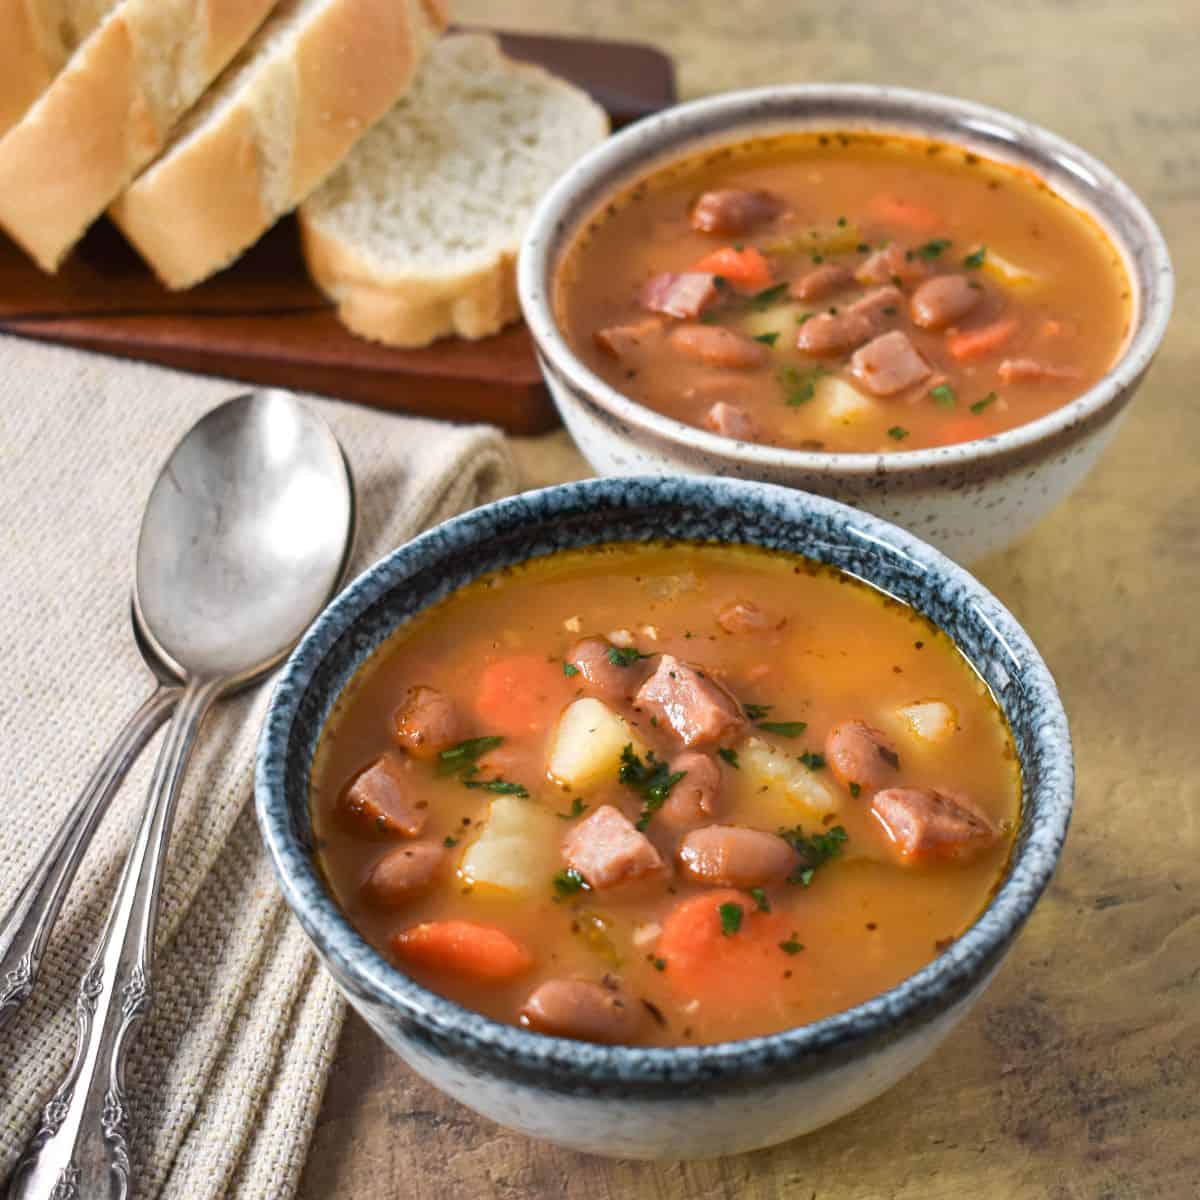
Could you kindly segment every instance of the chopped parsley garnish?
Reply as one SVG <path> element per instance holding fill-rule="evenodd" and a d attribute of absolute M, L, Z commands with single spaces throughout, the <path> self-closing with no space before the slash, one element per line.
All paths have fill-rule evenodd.
<path fill-rule="evenodd" d="M 794 930 L 790 937 L 785 941 L 779 943 L 779 948 L 789 955 L 794 955 L 804 950 L 804 945 L 797 940 L 797 934 Z"/>
<path fill-rule="evenodd" d="M 781 283 L 762 290 L 752 296 L 750 302 L 753 308 L 759 311 L 764 310 L 779 300 L 786 296 L 789 284 Z"/>
<path fill-rule="evenodd" d="M 842 846 L 849 838 L 843 826 L 837 825 L 825 832 L 806 836 L 801 826 L 780 830 L 778 834 L 791 844 L 801 858 L 801 862 L 788 877 L 788 882 L 809 886 L 816 870 L 842 853 Z"/>
<path fill-rule="evenodd" d="M 817 367 L 803 373 L 788 365 L 778 372 L 777 378 L 785 392 L 785 403 L 790 406 L 798 406 L 813 400 L 816 382 L 830 373 L 827 368 Z"/>
<path fill-rule="evenodd" d="M 799 761 L 811 771 L 816 771 L 824 768 L 826 764 L 825 756 L 822 753 L 809 751 L 805 751 L 799 755 Z"/>
<path fill-rule="evenodd" d="M 552 877 L 552 884 L 557 898 L 564 898 L 574 894 L 586 888 L 586 883 L 582 876 L 574 868 L 566 868 L 556 871 Z"/>
<path fill-rule="evenodd" d="M 861 785 L 856 782 L 850 782 L 848 786 L 851 797 L 857 798 L 861 792 Z"/>
<path fill-rule="evenodd" d="M 767 732 L 790 738 L 800 736 L 807 728 L 807 722 L 801 721 L 757 721 L 758 728 Z"/>
<path fill-rule="evenodd" d="M 753 340 L 771 347 L 774 346 L 779 337 L 779 331 L 771 331 L 755 336 Z"/>
<path fill-rule="evenodd" d="M 725 288 L 728 284 L 727 278 L 719 274 L 714 274 L 712 278 L 713 285 L 719 289 Z"/>
<path fill-rule="evenodd" d="M 642 811 L 636 823 L 636 828 L 642 831 L 646 828 L 654 812 L 661 808 L 674 786 L 685 776 L 686 772 L 671 772 L 667 763 L 656 759 L 653 751 L 648 751 L 645 762 L 635 753 L 631 743 L 622 748 L 619 781 L 641 795 L 643 802 Z"/>
<path fill-rule="evenodd" d="M 725 762 L 735 769 L 740 769 L 737 752 L 729 748 L 720 748 L 717 753 Z"/>
<path fill-rule="evenodd" d="M 568 677 L 573 677 L 579 674 L 580 672 L 579 668 L 569 662 L 564 661 L 562 665 L 563 674 Z"/>
<path fill-rule="evenodd" d="M 501 745 L 504 739 L 499 736 L 484 736 L 465 740 L 440 752 L 438 757 L 437 774 L 441 776 L 458 774 L 474 766 L 478 759 L 491 750 Z"/>
<path fill-rule="evenodd" d="M 667 964 L 667 959 L 660 957 L 655 957 L 651 960 L 654 969 L 660 972 L 665 971 Z"/>
<path fill-rule="evenodd" d="M 581 815 L 589 806 L 581 797 L 577 796 L 573 798 L 570 810 L 566 813 L 562 813 L 556 814 L 562 819 L 568 820 L 573 819 Z"/>
<path fill-rule="evenodd" d="M 895 306 L 889 305 L 883 307 L 881 311 L 885 316 L 893 316 L 897 315 L 898 310 Z"/>
<path fill-rule="evenodd" d="M 929 395 L 939 407 L 946 408 L 951 408 L 955 406 L 957 397 L 955 392 L 949 385 L 941 384 L 933 388 L 929 391 Z"/>
<path fill-rule="evenodd" d="M 741 926 L 743 915 L 743 909 L 741 905 L 733 902 L 729 902 L 719 905 L 718 910 L 722 935 L 731 936 L 737 933 Z"/>
<path fill-rule="evenodd" d="M 747 718 L 752 721 L 759 721 L 771 711 L 771 706 L 767 705 L 749 704 L 742 705 Z"/>
<path fill-rule="evenodd" d="M 606 652 L 606 657 L 612 665 L 620 667 L 629 667 L 641 659 L 651 657 L 641 653 L 634 647 L 626 648 L 614 646 L 609 646 Z"/>
<path fill-rule="evenodd" d="M 916 253 L 924 260 L 931 261 L 939 257 L 951 244 L 950 240 L 938 238 L 930 240 L 917 248 Z"/>
<path fill-rule="evenodd" d="M 719 313 L 710 310 L 700 314 L 699 321 L 704 324 L 714 324 L 718 322 L 719 318 Z"/>
<path fill-rule="evenodd" d="M 898 441 L 902 440 L 909 435 L 909 431 L 903 427 L 897 425 L 889 428 L 887 432 L 889 437 Z"/>
<path fill-rule="evenodd" d="M 823 255 L 819 254 L 814 254 L 810 257 L 813 264 L 820 265 L 825 261 Z"/>
<path fill-rule="evenodd" d="M 817 314 L 813 312 L 805 312 L 797 315 L 795 319 L 797 325 L 802 325 Z"/>
<path fill-rule="evenodd" d="M 443 840 L 443 846 L 448 849 L 453 848 L 458 845 L 458 839 L 452 836 L 446 836 Z"/>
<path fill-rule="evenodd" d="M 488 780 L 478 780 L 468 777 L 463 780 L 466 787 L 473 789 L 479 789 L 498 794 L 513 795 L 519 798 L 528 798 L 529 792 L 523 785 L 505 780 L 499 777 Z"/>
<path fill-rule="evenodd" d="M 836 222 L 837 226 L 843 228 L 847 225 L 847 220 L 845 216 L 839 216 Z"/>
<path fill-rule="evenodd" d="M 998 399 L 997 395 L 994 391 L 988 393 L 985 397 L 969 406 L 972 413 L 977 415 L 983 412 L 987 407 Z"/>
<path fill-rule="evenodd" d="M 771 912 L 770 904 L 763 888 L 759 887 L 754 887 L 749 889 L 749 893 L 754 901 L 758 911 L 765 912 Z"/>
<path fill-rule="evenodd" d="M 979 268 L 983 266 L 985 260 L 986 250 L 986 246 L 981 245 L 977 250 L 965 256 L 962 261 L 963 266 L 969 268 Z"/>
<path fill-rule="evenodd" d="M 865 254 L 871 251 L 870 245 L 866 243 L 860 243 L 855 247 L 856 253 Z"/>

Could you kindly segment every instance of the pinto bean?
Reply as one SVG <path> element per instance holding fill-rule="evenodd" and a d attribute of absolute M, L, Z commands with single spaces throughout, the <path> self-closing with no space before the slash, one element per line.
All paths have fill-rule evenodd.
<path fill-rule="evenodd" d="M 855 348 L 870 339 L 874 332 L 874 325 L 867 315 L 846 310 L 837 314 L 821 313 L 805 321 L 797 331 L 796 346 L 803 352 L 818 356 L 835 356 Z"/>
<path fill-rule="evenodd" d="M 884 733 L 860 720 L 852 720 L 839 723 L 830 730 L 825 742 L 825 755 L 832 774 L 842 786 L 850 788 L 852 784 L 869 793 L 886 786 L 893 781 L 900 766 L 899 756 L 893 744 Z"/>
<path fill-rule="evenodd" d="M 593 339 L 599 348 L 618 360 L 629 362 L 638 359 L 646 346 L 656 341 L 664 326 L 662 318 L 655 316 L 649 316 L 639 321 L 600 329 L 594 333 Z"/>
<path fill-rule="evenodd" d="M 920 327 L 935 330 L 941 330 L 961 319 L 973 310 L 982 298 L 982 290 L 961 274 L 942 274 L 927 280 L 919 285 L 911 297 L 910 312 L 913 322 Z"/>
<path fill-rule="evenodd" d="M 364 897 L 375 907 L 386 908 L 399 907 L 412 897 L 424 891 L 433 881 L 446 856 L 444 848 L 430 842 L 416 842 L 396 847 L 388 852 L 374 865 L 363 886 Z"/>
<path fill-rule="evenodd" d="M 736 369 L 751 369 L 759 367 L 766 361 L 767 353 L 765 346 L 729 329 L 717 325 L 685 324 L 674 328 L 668 336 L 669 344 L 678 352 L 713 367 Z"/>
<path fill-rule="evenodd" d="M 634 693 L 644 677 L 644 671 L 639 671 L 636 663 L 628 667 L 619 666 L 610 660 L 609 653 L 613 648 L 610 642 L 600 637 L 589 637 L 580 641 L 569 651 L 566 661 L 577 668 L 585 681 L 585 691 L 602 699 L 616 701 L 628 699 Z"/>
<path fill-rule="evenodd" d="M 865 316 L 872 322 L 873 329 L 877 332 L 884 329 L 889 318 L 898 315 L 903 305 L 904 299 L 902 292 L 894 286 L 889 285 L 873 289 L 847 308 L 848 312 Z"/>
<path fill-rule="evenodd" d="M 402 706 L 394 717 L 394 729 L 396 740 L 413 756 L 424 759 L 434 758 L 442 751 L 462 740 L 462 726 L 454 702 L 439 690 L 425 685 L 409 688 Z"/>
<path fill-rule="evenodd" d="M 863 387 L 877 396 L 892 395 L 929 377 L 932 370 L 904 333 L 898 329 L 877 337 L 855 352 L 850 361 L 850 372 Z"/>
<path fill-rule="evenodd" d="M 927 265 L 909 248 L 897 242 L 893 242 L 884 248 L 872 254 L 860 264 L 855 273 L 856 279 L 862 284 L 910 283 L 923 278 L 929 273 Z"/>
<path fill-rule="evenodd" d="M 792 283 L 788 292 L 792 298 L 809 301 L 821 300 L 838 292 L 853 284 L 855 278 L 849 268 L 840 264 L 826 263 L 808 272 Z"/>
<path fill-rule="evenodd" d="M 711 744 L 739 731 L 745 724 L 739 705 L 720 685 L 703 672 L 667 654 L 663 654 L 654 673 L 637 693 L 636 702 L 639 706 L 647 708 L 670 727 L 687 747 Z"/>
<path fill-rule="evenodd" d="M 681 844 L 679 858 L 685 873 L 698 882 L 714 885 L 741 888 L 763 885 L 783 878 L 800 863 L 799 856 L 789 843 L 775 834 L 737 826 L 712 825 L 687 833 Z"/>
<path fill-rule="evenodd" d="M 890 788 L 876 792 L 870 810 L 886 833 L 898 858 L 905 863 L 942 859 L 965 861 L 994 844 L 999 835 L 987 815 L 965 797 L 929 788 Z"/>
<path fill-rule="evenodd" d="M 538 986 L 527 1000 L 520 1013 L 521 1024 L 540 1033 L 580 1040 L 612 1044 L 635 1042 L 644 1017 L 642 1006 L 623 990 L 584 980 L 552 979 Z"/>
<path fill-rule="evenodd" d="M 743 441 L 755 441 L 759 431 L 756 423 L 746 410 L 738 405 L 719 400 L 709 408 L 704 420 L 705 426 L 711 431 L 721 435 Z"/>
<path fill-rule="evenodd" d="M 709 755 L 695 751 L 684 751 L 669 760 L 670 773 L 682 772 L 684 776 L 672 789 L 657 817 L 670 828 L 681 829 L 701 824 L 716 815 L 716 804 L 721 782 L 721 770 L 715 759 Z"/>
<path fill-rule="evenodd" d="M 780 200 L 771 193 L 764 190 L 750 190 L 727 188 L 705 192 L 696 201 L 691 211 L 690 220 L 692 228 L 701 232 L 724 234 L 743 233 L 774 218 L 783 209 Z"/>
<path fill-rule="evenodd" d="M 409 763 L 393 754 L 385 754 L 376 759 L 371 765 L 358 775 L 340 799 L 339 807 L 344 823 L 357 834 L 368 836 L 397 836 L 416 837 L 423 829 L 427 819 L 428 801 L 415 799 L 407 775 Z"/>

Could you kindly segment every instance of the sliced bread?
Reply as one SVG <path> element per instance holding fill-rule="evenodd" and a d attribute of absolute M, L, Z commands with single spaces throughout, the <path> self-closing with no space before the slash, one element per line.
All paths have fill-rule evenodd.
<path fill-rule="evenodd" d="M 0 114 L 0 136 L 17 122 L 65 64 L 78 43 L 92 31 L 116 1 L 112 0 L 0 0 Z"/>
<path fill-rule="evenodd" d="M 122 0 L 72 54 L 70 60 L 21 119 L 0 140 L 0 224 L 46 271 L 53 271 L 90 224 L 163 145 L 172 127 L 253 33 L 273 6 L 275 0 Z"/>
<path fill-rule="evenodd" d="M 359 336 L 399 346 L 420 346 L 449 333 L 478 339 L 518 317 L 514 263 L 524 228 L 538 199 L 566 167 L 607 135 L 607 115 L 582 92 L 537 67 L 515 63 L 504 56 L 493 38 L 476 33 L 445 37 L 429 55 L 410 91 L 359 143 L 327 181 L 300 207 L 300 224 L 307 265 L 316 283 L 336 302 L 341 320 Z"/>
<path fill-rule="evenodd" d="M 415 0 L 285 0 L 175 132 L 165 151 L 118 198 L 109 212 L 168 288 L 189 287 L 230 263 L 284 213 L 290 211 L 333 169 L 357 139 L 406 90 L 418 65 L 445 23 L 444 7 Z"/>

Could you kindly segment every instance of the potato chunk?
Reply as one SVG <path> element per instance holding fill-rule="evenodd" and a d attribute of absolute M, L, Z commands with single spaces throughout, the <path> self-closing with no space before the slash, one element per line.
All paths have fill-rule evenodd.
<path fill-rule="evenodd" d="M 952 706 L 940 700 L 935 699 L 916 702 L 898 709 L 897 713 L 908 729 L 917 737 L 928 742 L 944 742 L 958 730 L 957 715 Z"/>
<path fill-rule="evenodd" d="M 848 426 L 858 424 L 874 416 L 879 410 L 878 404 L 846 381 L 833 375 L 820 378 L 815 387 L 815 398 L 826 423 L 836 426 Z"/>
<path fill-rule="evenodd" d="M 814 771 L 799 761 L 795 754 L 786 752 L 760 738 L 754 737 L 746 740 L 739 749 L 741 784 L 752 791 L 745 801 L 760 810 L 757 823 L 788 825 L 819 819 L 838 810 L 841 798 L 822 776 L 824 771 Z M 749 820 L 749 815 L 743 806 L 743 815 Z"/>
<path fill-rule="evenodd" d="M 585 789 L 603 780 L 614 780 L 619 770 L 622 747 L 632 743 L 635 753 L 644 754 L 645 748 L 627 722 L 598 699 L 586 697 L 575 701 L 563 712 L 550 740 L 547 768 L 549 775 L 556 781 L 578 791 Z"/>
<path fill-rule="evenodd" d="M 530 800 L 502 794 L 491 802 L 488 815 L 479 834 L 463 855 L 459 868 L 460 877 L 472 886 L 513 896 L 548 891 L 551 877 L 559 867 L 559 846 L 561 823 L 553 812 Z"/>

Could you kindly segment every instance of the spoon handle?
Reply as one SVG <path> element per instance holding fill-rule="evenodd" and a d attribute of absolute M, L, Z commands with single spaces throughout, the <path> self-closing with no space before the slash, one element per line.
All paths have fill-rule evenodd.
<path fill-rule="evenodd" d="M 128 770 L 175 705 L 182 689 L 160 685 L 138 708 L 106 752 L 8 912 L 0 920 L 0 1029 L 11 1019 L 33 990 L 44 952 L 64 900 L 95 831 Z"/>
<path fill-rule="evenodd" d="M 152 1006 L 152 953 L 162 869 L 182 777 L 203 718 L 224 685 L 221 679 L 191 680 L 182 694 L 157 759 L 146 807 L 99 944 L 81 980 L 76 1002 L 78 1037 L 74 1060 L 62 1083 L 43 1110 L 41 1124 L 10 1178 L 8 1200 L 95 1200 L 125 1198 L 130 1194 L 129 1124 L 125 1088 L 125 1065 L 134 1030 Z"/>

